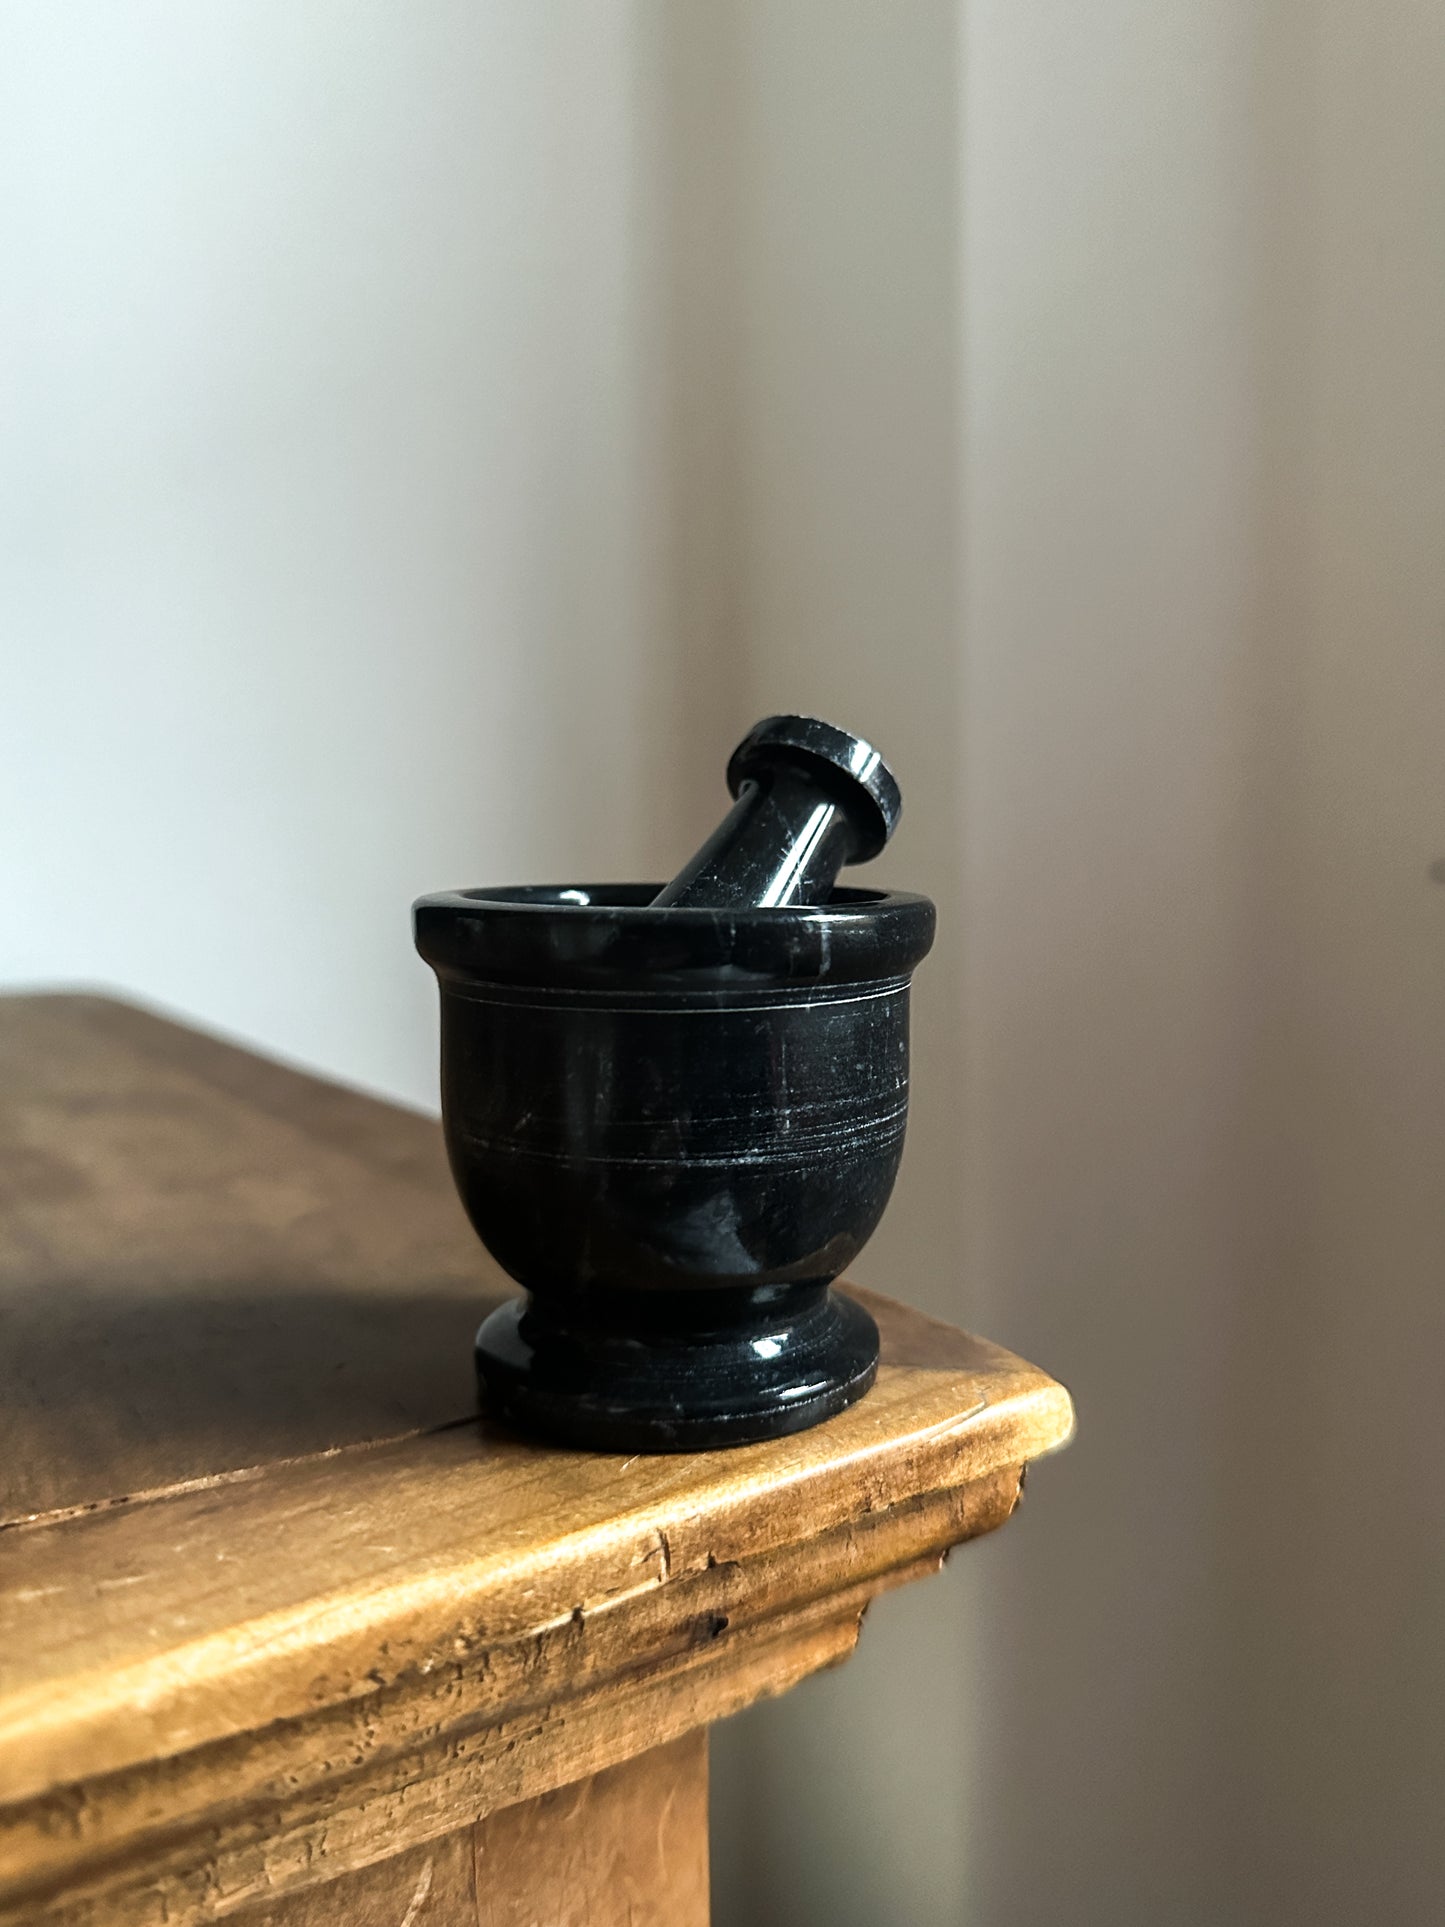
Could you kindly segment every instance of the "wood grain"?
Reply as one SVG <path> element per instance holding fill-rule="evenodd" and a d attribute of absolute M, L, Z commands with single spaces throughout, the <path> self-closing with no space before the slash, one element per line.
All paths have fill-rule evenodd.
<path fill-rule="evenodd" d="M 708 1927 L 707 1751 L 705 1733 L 697 1732 L 557 1792 L 500 1811 L 479 1824 L 474 1835 L 479 1927 L 642 1927 Z"/>
<path fill-rule="evenodd" d="M 52 1168 L 12 1178 L 0 1306 L 21 1305 L 26 1330 L 48 1298 L 58 1328 L 97 1297 L 195 1307 L 179 1377 L 216 1363 L 217 1408 L 179 1379 L 160 1338 L 122 1349 L 108 1372 L 104 1342 L 79 1347 L 95 1467 L 75 1448 L 77 1392 L 50 1383 L 60 1356 L 22 1348 L 21 1499 L 0 1535 L 0 1919 L 84 1926 L 208 1922 L 430 1849 L 462 1829 L 690 1734 L 851 1650 L 861 1612 L 883 1587 L 933 1569 L 949 1546 L 1003 1523 L 1028 1462 L 1068 1436 L 1068 1395 L 1036 1367 L 885 1300 L 865 1294 L 885 1343 L 878 1385 L 857 1407 L 793 1439 L 716 1453 L 628 1458 L 528 1444 L 468 1415 L 453 1381 L 488 1281 L 469 1233 L 457 1235 L 431 1125 L 92 999 L 0 1004 L 17 1076 L 6 1142 L 63 1144 L 73 1223 Z M 393 1403 L 386 1379 L 388 1325 L 365 1307 L 405 1305 L 412 1281 L 424 1333 L 401 1351 Z M 341 1390 L 284 1362 L 288 1336 L 299 1328 Z M 289 1229 L 274 1186 L 310 1200 Z"/>
<path fill-rule="evenodd" d="M 470 1825 L 357 1871 L 240 1909 L 233 1917 L 236 1927 L 480 1927 L 476 1874 L 476 1826 Z M 518 1885 L 521 1890 L 529 1869 L 518 1868 Z M 547 1916 L 534 1913 L 533 1920 L 545 1923 Z"/>
<path fill-rule="evenodd" d="M 705 1927 L 708 1920 L 707 1742 L 700 1730 L 549 1794 L 517 1804 L 368 1868 L 238 1913 L 236 1927 L 539 1927 Z"/>

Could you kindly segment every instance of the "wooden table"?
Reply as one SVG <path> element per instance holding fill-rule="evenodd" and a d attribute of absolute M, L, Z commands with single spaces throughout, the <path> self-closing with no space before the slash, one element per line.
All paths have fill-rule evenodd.
<path fill-rule="evenodd" d="M 507 1288 L 460 1217 L 434 1122 L 305 1076 L 120 1003 L 86 996 L 0 999 L 0 1922 L 184 1924 L 238 1915 L 251 1923 L 504 1927 L 705 1922 L 707 1917 L 706 1726 L 849 1655 L 867 1602 L 882 1589 L 936 1569 L 946 1549 L 1009 1518 L 1028 1462 L 1068 1438 L 1073 1414 L 1063 1388 L 1011 1355 L 874 1296 L 885 1360 L 874 1392 L 846 1414 L 795 1438 L 723 1453 L 631 1458 L 548 1449 L 492 1429 L 476 1417 L 469 1342 L 485 1306 Z"/>

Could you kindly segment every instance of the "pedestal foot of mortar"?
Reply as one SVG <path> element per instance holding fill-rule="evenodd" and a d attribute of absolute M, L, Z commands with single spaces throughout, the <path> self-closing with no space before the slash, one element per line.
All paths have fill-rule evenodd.
<path fill-rule="evenodd" d="M 616 1452 L 670 1452 L 738 1445 L 798 1432 L 846 1408 L 866 1392 L 876 1375 L 879 1341 L 874 1320 L 854 1301 L 824 1286 L 671 1292 L 542 1294 L 502 1306 L 485 1321 L 477 1336 L 477 1360 L 485 1414 L 557 1443 Z"/>

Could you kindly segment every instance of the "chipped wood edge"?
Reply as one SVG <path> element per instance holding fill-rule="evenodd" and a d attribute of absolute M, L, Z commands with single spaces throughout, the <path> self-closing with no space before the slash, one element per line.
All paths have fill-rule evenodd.
<path fill-rule="evenodd" d="M 975 1481 L 1001 1466 L 1033 1460 L 1068 1439 L 1073 1421 L 1068 1392 L 1031 1367 L 1000 1352 L 997 1382 L 970 1408 L 888 1436 L 881 1449 L 866 1435 L 841 1455 L 811 1460 L 807 1433 L 790 1467 L 774 1451 L 699 1495 L 698 1510 L 680 1515 L 675 1493 L 532 1549 L 523 1562 L 491 1554 L 475 1559 L 459 1544 L 455 1557 L 398 1579 L 344 1581 L 331 1593 L 295 1602 L 121 1665 L 103 1665 L 12 1693 L 0 1702 L 0 1884 L 5 1876 L 5 1806 L 137 1765 L 157 1766 L 210 1742 L 243 1736 L 257 1724 L 301 1719 L 364 1702 L 366 1718 L 385 1724 L 396 1701 L 382 1697 L 410 1677 L 446 1675 L 456 1663 L 565 1626 L 578 1607 L 637 1605 L 665 1586 L 719 1558 L 753 1561 L 786 1549 L 802 1527 L 823 1533 L 918 1495 Z M 565 1692 L 570 1653 L 565 1641 L 552 1638 L 547 1653 L 548 1691 Z M 432 1477 L 421 1463 L 411 1468 L 414 1485 Z M 795 1495 L 791 1510 L 773 1503 L 784 1490 Z"/>
<path fill-rule="evenodd" d="M 403 1679 L 378 1694 L 36 1797 L 0 1813 L 0 1925 L 46 1922 L 46 1927 L 199 1927 L 249 1905 L 373 1864 L 498 1809 L 554 1789 L 745 1707 L 849 1656 L 865 1606 L 879 1592 L 935 1569 L 951 1546 L 1003 1524 L 1016 1505 L 1024 1467 L 1015 1464 L 854 1519 L 794 1546 L 677 1575 L 620 1610 L 607 1604 L 448 1668 Z"/>

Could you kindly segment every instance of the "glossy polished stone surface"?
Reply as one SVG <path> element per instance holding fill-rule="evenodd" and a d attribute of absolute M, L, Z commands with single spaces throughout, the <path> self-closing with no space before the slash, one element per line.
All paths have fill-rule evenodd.
<path fill-rule="evenodd" d="M 543 1294 L 501 1308 L 484 1321 L 477 1347 L 490 1410 L 497 1416 L 565 1443 L 625 1451 L 697 1450 L 787 1435 L 840 1411 L 870 1388 L 876 1373 L 880 1340 L 871 1316 L 853 1300 L 822 1286 L 712 1292 L 669 1301 L 650 1294 L 587 1293 L 565 1299 Z"/>
<path fill-rule="evenodd" d="M 657 897 L 656 906 L 777 907 L 825 902 L 843 866 L 866 861 L 880 853 L 897 826 L 903 804 L 897 782 L 878 751 L 867 741 L 818 718 L 776 715 L 756 725 L 732 753 L 726 779 L 736 804 L 708 840 Z"/>
<path fill-rule="evenodd" d="M 909 975 L 933 941 L 934 906 L 911 894 L 836 889 L 825 902 L 782 907 L 657 905 L 657 884 L 471 890 L 424 898 L 416 905 L 416 942 L 441 984 L 443 1121 L 457 1185 L 478 1236 L 532 1297 L 493 1316 L 479 1335 L 478 1365 L 491 1409 L 545 1435 L 622 1451 L 681 1449 L 775 1436 L 827 1417 L 866 1390 L 876 1364 L 877 1339 L 865 1312 L 828 1289 L 876 1228 L 898 1171 L 907 1111 Z"/>

